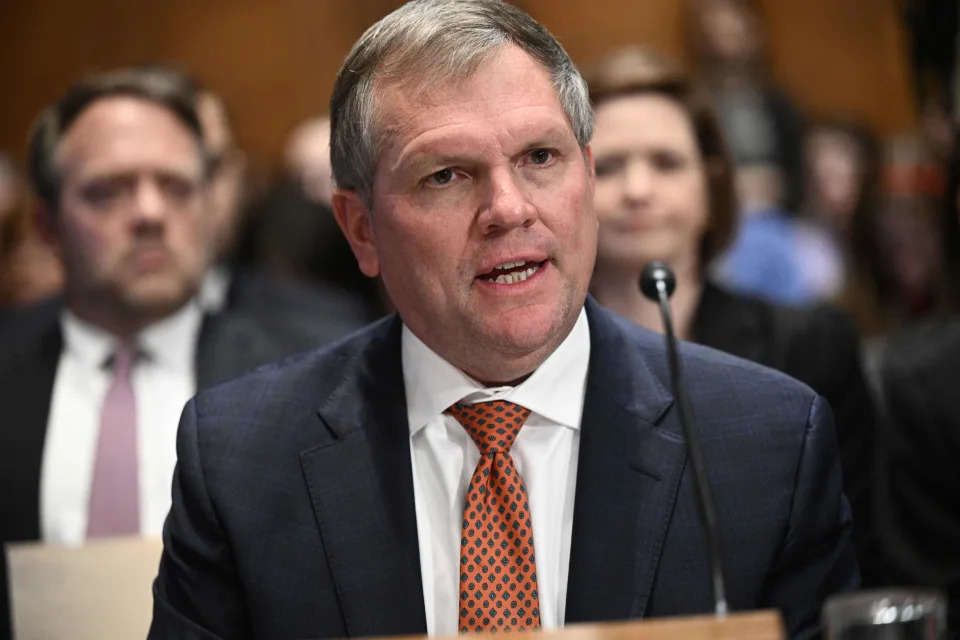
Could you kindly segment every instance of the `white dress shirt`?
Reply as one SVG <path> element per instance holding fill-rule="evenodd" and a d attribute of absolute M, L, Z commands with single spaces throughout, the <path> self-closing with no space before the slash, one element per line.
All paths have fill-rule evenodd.
<path fill-rule="evenodd" d="M 458 634 L 460 538 L 466 490 L 481 454 L 464 427 L 443 411 L 459 400 L 469 403 L 491 400 L 509 400 L 532 411 L 510 451 L 528 492 L 533 529 L 542 628 L 549 629 L 562 626 L 564 621 L 580 429 L 590 348 L 589 331 L 585 311 L 581 313 L 572 331 L 554 353 L 527 379 L 515 387 L 486 388 L 440 357 L 404 326 L 402 334 L 402 360 L 410 433 L 412 468 L 427 630 L 430 635 L 454 635 Z"/>
<path fill-rule="evenodd" d="M 113 336 L 81 320 L 68 310 L 61 317 L 63 345 L 54 383 L 42 460 L 40 502 L 42 540 L 49 543 L 80 545 L 86 538 L 89 499 L 95 461 L 102 403 L 112 379 L 112 370 L 107 364 L 118 343 Z M 158 538 L 171 503 L 171 482 L 176 459 L 176 434 L 182 408 L 196 391 L 195 357 L 202 317 L 199 307 L 192 302 L 171 316 L 145 329 L 136 340 L 141 354 L 132 371 L 137 417 L 137 441 L 139 482 L 140 534 Z"/>
<path fill-rule="evenodd" d="M 226 305 L 231 282 L 231 270 L 221 264 L 215 264 L 208 269 L 202 281 L 196 298 L 201 308 L 208 314 L 215 314 L 221 312 Z"/>

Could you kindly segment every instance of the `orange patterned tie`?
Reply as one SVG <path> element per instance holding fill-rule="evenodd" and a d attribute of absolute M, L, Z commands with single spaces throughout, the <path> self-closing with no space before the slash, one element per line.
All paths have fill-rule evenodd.
<path fill-rule="evenodd" d="M 447 410 L 469 433 L 479 449 L 481 456 L 467 490 L 466 502 L 462 524 L 459 627 L 461 632 L 535 630 L 541 628 L 533 535 L 526 489 L 509 452 L 517 434 L 531 411 L 507 401 L 490 401 L 468 405 L 457 403 Z"/>

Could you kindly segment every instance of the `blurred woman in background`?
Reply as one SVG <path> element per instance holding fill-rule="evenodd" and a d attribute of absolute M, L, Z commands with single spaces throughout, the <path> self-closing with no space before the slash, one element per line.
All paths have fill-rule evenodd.
<path fill-rule="evenodd" d="M 893 140 L 887 145 L 885 162 L 881 172 L 880 199 L 875 206 L 858 209 L 852 218 L 851 239 L 852 260 L 848 283 L 842 299 L 870 344 L 870 353 L 880 353 L 887 335 L 930 314 L 948 311 L 956 302 L 956 288 L 948 273 L 940 239 L 945 227 L 944 193 L 946 188 L 945 172 L 923 141 L 916 137 L 905 136 Z"/>
<path fill-rule="evenodd" d="M 846 315 L 826 307 L 803 310 L 781 307 L 726 291 L 706 279 L 707 267 L 730 240 L 735 223 L 734 171 L 708 94 L 670 63 L 638 47 L 613 53 L 585 73 L 596 114 L 595 134 L 591 143 L 596 167 L 595 206 L 599 220 L 598 257 L 590 290 L 600 303 L 650 329 L 663 331 L 658 306 L 644 298 L 637 285 L 642 268 L 650 261 L 661 260 L 670 264 L 677 274 L 677 287 L 672 299 L 675 330 L 679 336 L 778 369 L 810 385 L 828 400 L 835 414 L 846 492 L 855 516 L 854 539 L 865 578 L 869 582 L 873 536 L 869 535 L 873 405 L 861 371 L 858 335 Z"/>
<path fill-rule="evenodd" d="M 853 221 L 871 216 L 879 207 L 880 145 L 872 131 L 863 124 L 852 120 L 822 119 L 813 124 L 804 135 L 804 191 L 798 219 L 801 224 L 819 234 L 825 241 L 825 250 L 820 255 L 812 254 L 808 256 L 811 271 L 818 274 L 823 299 L 839 299 L 847 286 L 853 266 Z"/>

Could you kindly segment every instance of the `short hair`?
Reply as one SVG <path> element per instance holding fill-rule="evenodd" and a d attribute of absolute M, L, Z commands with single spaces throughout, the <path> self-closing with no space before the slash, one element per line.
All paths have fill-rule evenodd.
<path fill-rule="evenodd" d="M 331 99 L 331 163 L 337 187 L 356 190 L 368 205 L 372 205 L 373 181 L 380 149 L 384 141 L 378 128 L 377 93 L 381 83 L 387 80 L 414 77 L 423 84 L 470 76 L 486 58 L 508 43 L 518 46 L 543 66 L 550 75 L 559 99 L 581 148 L 585 148 L 592 134 L 593 116 L 585 84 L 569 56 L 556 39 L 541 25 L 520 9 L 500 0 L 413 0 L 382 19 L 363 34 L 347 56 L 338 74 Z"/>
<path fill-rule="evenodd" d="M 626 96 L 652 94 L 666 96 L 682 108 L 691 123 L 697 145 L 705 164 L 708 193 L 708 225 L 701 242 L 699 257 L 701 270 L 706 269 L 710 261 L 724 250 L 732 239 L 736 228 L 738 202 L 736 198 L 734 168 L 711 97 L 707 89 L 695 81 L 672 61 L 644 48 L 633 46 L 615 51 L 584 71 L 593 107 L 611 99 Z"/>
<path fill-rule="evenodd" d="M 64 136 L 80 115 L 95 102 L 108 97 L 127 96 L 138 98 L 166 108 L 187 128 L 196 141 L 206 176 L 207 162 L 200 122 L 196 112 L 197 85 L 187 77 L 168 68 L 152 65 L 141 67 L 121 69 L 89 76 L 75 84 L 57 101 L 43 110 L 35 121 L 31 130 L 28 151 L 28 165 L 30 182 L 38 197 L 54 211 L 59 205 L 62 177 L 57 158 L 58 149 Z"/>

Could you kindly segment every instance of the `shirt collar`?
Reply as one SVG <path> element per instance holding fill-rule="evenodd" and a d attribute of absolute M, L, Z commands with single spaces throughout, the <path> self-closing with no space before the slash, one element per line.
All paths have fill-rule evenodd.
<path fill-rule="evenodd" d="M 81 319 L 66 307 L 61 314 L 61 323 L 63 338 L 64 350 L 75 355 L 86 368 L 95 370 L 103 367 L 116 348 L 117 340 L 113 335 Z"/>
<path fill-rule="evenodd" d="M 193 299 L 171 315 L 143 329 L 136 339 L 137 346 L 150 360 L 182 371 L 193 371 L 197 344 L 202 321 L 202 311 Z M 65 349 L 73 353 L 87 366 L 94 369 L 102 367 L 116 349 L 117 339 L 114 335 L 81 319 L 68 309 L 64 309 L 61 320 Z"/>
<path fill-rule="evenodd" d="M 197 295 L 197 299 L 201 308 L 208 313 L 218 313 L 223 310 L 226 305 L 231 278 L 230 270 L 224 265 L 217 264 L 209 268 L 202 281 Z"/>
<path fill-rule="evenodd" d="M 557 349 L 526 380 L 514 387 L 485 387 L 445 360 L 426 345 L 404 325 L 401 340 L 403 371 L 410 429 L 412 436 L 457 401 L 475 402 L 498 399 L 514 402 L 555 423 L 574 429 L 580 428 L 590 350 L 590 336 L 586 312 L 582 309 L 572 330 Z"/>
<path fill-rule="evenodd" d="M 196 300 L 191 300 L 175 313 L 143 329 L 138 338 L 139 345 L 153 361 L 180 371 L 192 371 L 195 367 L 195 357 L 203 316 L 202 309 Z"/>

